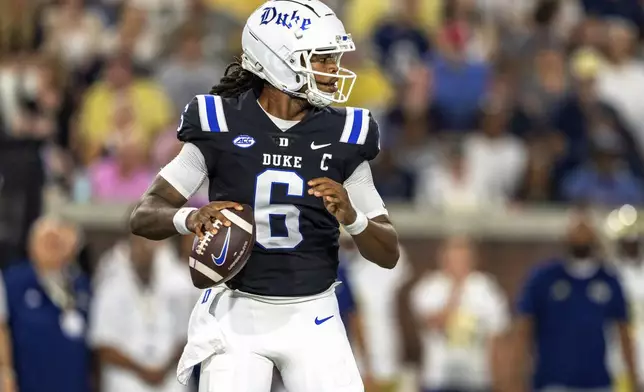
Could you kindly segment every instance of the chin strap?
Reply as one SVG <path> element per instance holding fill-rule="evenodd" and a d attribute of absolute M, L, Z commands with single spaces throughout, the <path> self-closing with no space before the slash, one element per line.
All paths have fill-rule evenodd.
<path fill-rule="evenodd" d="M 317 94 L 310 90 L 308 90 L 306 94 L 307 101 L 313 105 L 314 106 L 320 108 L 324 108 L 328 106 L 332 103 L 332 101 L 323 97 L 318 94 Z"/>

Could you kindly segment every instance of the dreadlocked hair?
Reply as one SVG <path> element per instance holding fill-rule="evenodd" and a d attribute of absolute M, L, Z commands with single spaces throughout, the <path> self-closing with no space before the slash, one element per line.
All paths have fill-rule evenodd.
<path fill-rule="evenodd" d="M 234 98 L 251 89 L 258 89 L 263 86 L 264 82 L 261 78 L 242 67 L 238 58 L 236 58 L 234 62 L 228 65 L 220 82 L 220 83 L 212 87 L 210 94 L 218 95 L 223 98 Z"/>

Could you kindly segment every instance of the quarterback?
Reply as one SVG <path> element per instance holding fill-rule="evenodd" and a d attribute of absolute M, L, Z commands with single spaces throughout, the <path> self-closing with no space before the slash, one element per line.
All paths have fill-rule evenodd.
<path fill-rule="evenodd" d="M 200 392 L 269 392 L 274 367 L 278 369 L 288 392 L 362 392 L 364 388 L 339 313 L 334 291 L 337 277 L 339 225 L 351 235 L 363 257 L 384 268 L 394 268 L 399 258 L 398 238 L 381 198 L 374 186 L 369 163 L 380 151 L 378 125 L 366 108 L 333 108 L 330 104 L 347 102 L 357 75 L 339 65 L 343 53 L 355 50 L 355 43 L 333 11 L 318 0 L 276 0 L 265 3 L 250 16 L 242 33 L 242 58 L 229 66 L 220 82 L 207 94 L 196 96 L 182 112 L 177 136 L 184 145 L 177 157 L 163 168 L 132 213 L 130 224 L 134 234 L 159 241 L 177 234 L 216 232 L 213 220 L 231 224 L 219 211 L 226 208 L 242 208 L 242 203 L 253 207 L 257 240 L 245 268 L 224 285 L 207 290 L 195 307 L 192 318 L 207 306 L 206 316 L 215 319 L 224 349 L 204 355 L 194 354 L 201 362 Z M 182 207 L 208 178 L 210 204 L 199 209 Z M 195 321 L 205 325 L 208 320 Z"/>

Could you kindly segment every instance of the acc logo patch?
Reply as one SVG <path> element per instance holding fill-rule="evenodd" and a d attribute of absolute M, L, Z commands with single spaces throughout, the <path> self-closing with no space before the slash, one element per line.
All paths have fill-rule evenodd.
<path fill-rule="evenodd" d="M 252 137 L 248 135 L 240 135 L 233 140 L 233 144 L 238 147 L 245 148 L 251 147 L 251 146 L 255 144 L 255 139 Z"/>

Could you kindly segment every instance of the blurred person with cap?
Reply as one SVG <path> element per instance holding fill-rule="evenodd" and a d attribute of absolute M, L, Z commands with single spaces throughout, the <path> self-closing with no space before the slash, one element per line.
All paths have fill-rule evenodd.
<path fill-rule="evenodd" d="M 176 381 L 175 369 L 187 338 L 186 326 L 195 297 L 191 283 L 186 273 L 181 273 L 178 268 L 187 266 L 178 266 L 176 254 L 169 252 L 170 247 L 141 237 L 130 235 L 127 240 L 120 242 L 100 260 L 99 269 L 100 280 L 96 281 L 89 336 L 90 343 L 97 351 L 102 371 L 101 392 L 177 392 L 188 390 Z"/>
<path fill-rule="evenodd" d="M 417 284 L 412 293 L 411 306 L 415 313 L 421 336 L 422 354 L 421 376 L 423 390 L 429 392 L 461 392 L 502 390 L 507 379 L 503 374 L 504 346 L 504 337 L 509 328 L 510 320 L 506 296 L 492 277 L 477 270 L 475 264 L 476 252 L 471 240 L 465 237 L 457 236 L 445 240 L 440 250 L 439 259 L 440 270 L 426 275 Z"/>
<path fill-rule="evenodd" d="M 568 228 L 567 239 L 568 254 L 536 267 L 525 282 L 518 300 L 518 317 L 516 321 L 516 367 L 521 373 L 514 391 L 533 390 L 543 392 L 608 392 L 612 390 L 612 376 L 607 363 L 607 327 L 616 327 L 630 384 L 636 386 L 636 367 L 627 309 L 622 286 L 615 271 L 601 257 L 596 232 L 586 216 L 575 214 Z M 529 383 L 522 372 L 530 368 L 531 372 L 531 388 L 527 388 Z M 527 360 L 531 355 L 534 361 L 531 367 Z"/>
<path fill-rule="evenodd" d="M 5 270 L 0 281 L 0 378 L 3 392 L 89 392 L 91 387 L 90 361 L 90 351 L 85 342 L 90 292 L 89 278 L 74 266 L 80 242 L 80 234 L 73 225 L 51 217 L 42 217 L 32 225 L 29 240 L 29 261 L 18 264 Z"/>

